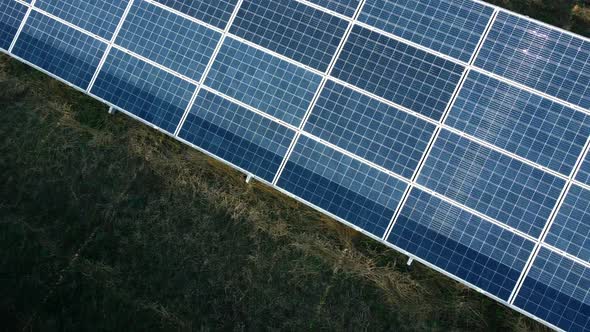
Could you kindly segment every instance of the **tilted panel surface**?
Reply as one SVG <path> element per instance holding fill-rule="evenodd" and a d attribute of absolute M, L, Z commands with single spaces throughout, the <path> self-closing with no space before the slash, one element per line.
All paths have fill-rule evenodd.
<path fill-rule="evenodd" d="M 32 11 L 13 49 L 14 54 L 83 89 L 87 87 L 93 76 L 106 49 L 106 44 L 37 12 Z"/>
<path fill-rule="evenodd" d="M 27 7 L 13 0 L 0 0 L 0 49 L 8 50 L 15 36 L 27 10 Z"/>
<path fill-rule="evenodd" d="M 449 61 L 359 26 L 354 26 L 348 39 L 333 70 L 333 76 L 372 93 L 436 120 L 440 119 L 463 73 L 464 67 Z"/>
<path fill-rule="evenodd" d="M 217 32 L 144 1 L 135 1 L 116 39 L 117 44 L 131 51 L 160 64 L 196 81 L 200 79 L 213 52 L 222 34 Z"/>
<path fill-rule="evenodd" d="M 304 129 L 308 132 L 324 140 L 407 178 L 411 178 L 428 145 L 430 139 L 435 129 L 434 125 L 405 112 L 396 109 L 388 105 L 368 97 L 332 81 L 328 81 L 321 93 Z"/>
<path fill-rule="evenodd" d="M 445 123 L 450 126 L 553 170 L 569 176 L 573 169 L 590 133 L 590 117 L 586 114 L 510 85 L 488 76 L 471 71 Z"/>
<path fill-rule="evenodd" d="M 493 12 L 493 8 L 485 5 L 468 0 L 433 0 L 427 1 L 405 0 L 367 0 L 359 17 L 360 21 L 418 44 L 465 62 L 469 62 L 484 32 Z"/>
<path fill-rule="evenodd" d="M 204 84 L 225 94 L 294 126 L 299 126 L 320 83 L 321 77 L 302 68 L 235 40 L 231 38 L 226 38 Z"/>
<path fill-rule="evenodd" d="M 356 10 L 360 3 L 360 0 L 307 0 L 310 2 L 318 5 L 338 13 L 346 16 L 351 17 L 355 14 Z"/>
<path fill-rule="evenodd" d="M 459 278 L 466 281 L 499 298 L 507 301 L 517 281 L 534 246 L 533 242 L 456 207 L 419 189 L 412 189 L 409 197 L 399 215 L 387 241 L 425 260 Z"/>
<path fill-rule="evenodd" d="M 443 129 L 435 142 L 417 181 L 423 185 L 462 204 L 534 237 L 538 237 L 546 224 L 565 183 L 564 180 L 483 146 Z"/>
<path fill-rule="evenodd" d="M 240 8 L 236 18 L 230 29 L 231 33 L 318 70 L 325 71 L 332 59 L 348 25 L 345 20 L 308 6 L 293 0 L 272 1 L 262 0 L 245 0 Z"/>
<path fill-rule="evenodd" d="M 516 306 L 566 331 L 588 331 L 590 327 L 590 269 L 545 248 L 541 248 L 514 302 Z"/>
<path fill-rule="evenodd" d="M 280 165 L 295 134 L 293 131 L 255 113 L 207 91 L 202 89 L 199 94 L 179 134 L 180 137 L 241 168 L 271 182 Z"/>
<path fill-rule="evenodd" d="M 386 174 L 307 137 L 301 136 L 276 185 L 378 237 L 382 237 L 407 185 L 401 181 Z"/>
<path fill-rule="evenodd" d="M 587 109 L 590 109 L 590 42 L 574 36 L 509 13 L 501 12 L 498 16 L 483 46 L 475 63 L 477 66 L 550 95 Z"/>
<path fill-rule="evenodd" d="M 112 37 L 128 4 L 129 0 L 37 0 L 34 6 L 67 21 L 105 39 L 110 40 Z"/>
<path fill-rule="evenodd" d="M 570 189 L 552 224 L 546 237 L 545 242 L 585 261 L 590 263 L 590 191 L 574 184 Z"/>
<path fill-rule="evenodd" d="M 226 26 L 239 0 L 201 0 L 197 1 L 193 0 L 154 0 L 154 1 L 176 10 L 220 29 L 225 29 Z"/>
<path fill-rule="evenodd" d="M 180 121 L 183 114 L 196 87 L 189 83 L 161 69 L 144 62 L 120 50 L 113 48 L 110 53 L 90 92 L 122 109 L 126 110 L 152 124 L 170 133 L 174 132 Z"/>

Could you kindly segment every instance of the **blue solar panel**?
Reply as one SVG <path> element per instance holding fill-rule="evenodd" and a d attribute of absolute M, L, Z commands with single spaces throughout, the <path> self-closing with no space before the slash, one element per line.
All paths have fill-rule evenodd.
<path fill-rule="evenodd" d="M 225 94 L 295 126 L 299 126 L 306 112 L 321 81 L 321 77 L 297 66 L 233 39 L 227 37 L 210 71 L 205 84 Z"/>
<path fill-rule="evenodd" d="M 540 97 L 544 94 L 590 109 L 590 41 L 500 10 L 488 38 L 480 44 L 495 9 L 471 0 L 278 0 L 137 0 L 129 7 L 130 0 L 37 0 L 38 9 L 33 10 L 13 49 L 14 55 L 157 127 L 270 184 L 276 180 L 276 187 L 382 240 L 395 213 L 399 214 L 386 241 L 502 301 L 515 300 L 519 307 L 564 329 L 590 330 L 589 279 L 587 269 L 561 256 L 567 256 L 586 267 L 590 261 L 590 190 L 578 182 L 590 185 L 590 154 L 577 172 L 575 168 L 590 136 L 589 113 L 550 97 Z M 0 49 L 9 48 L 28 8 L 21 1 L 0 0 Z M 466 74 L 465 63 L 476 53 L 475 69 Z M 567 176 L 577 175 L 567 194 L 562 196 Z M 112 37 L 121 26 L 112 48 L 101 42 Z M 46 16 L 46 11 L 60 18 L 70 23 L 64 25 Z M 415 178 L 418 184 L 410 190 L 408 179 Z M 348 19 L 359 13 L 360 25 Z M 444 125 L 436 127 L 446 110 Z M 329 78 L 319 73 L 328 71 L 333 63 Z M 539 257 L 532 256 L 541 247 Z"/>
<path fill-rule="evenodd" d="M 313 3 L 333 11 L 338 13 L 349 17 L 353 17 L 360 2 L 360 0 L 309 0 L 309 2 Z"/>
<path fill-rule="evenodd" d="M 521 289 L 515 299 L 514 304 L 528 312 L 566 331 L 588 331 L 590 327 L 590 269 L 545 248 L 541 248 L 530 271 L 524 281 Z"/>
<path fill-rule="evenodd" d="M 355 26 L 352 31 L 336 64 L 333 71 L 333 76 L 389 100 L 436 120 L 440 119 L 463 73 L 464 67 L 443 59 L 359 26 Z"/>
<path fill-rule="evenodd" d="M 301 136 L 278 181 L 278 186 L 378 237 L 382 237 L 398 205 L 407 186 L 405 183 L 309 138 Z"/>
<path fill-rule="evenodd" d="M 304 129 L 308 132 L 339 147 L 395 172 L 407 178 L 411 178 L 428 145 L 430 139 L 435 128 L 432 124 L 347 88 L 332 81 L 328 81 L 321 93 Z"/>
<path fill-rule="evenodd" d="M 116 28 L 128 4 L 129 0 L 103 0 L 99 1 L 93 0 L 37 0 L 35 6 L 94 34 L 106 39 L 111 39 Z"/>
<path fill-rule="evenodd" d="M 544 166 L 568 176 L 574 167 L 590 132 L 590 117 L 586 114 L 564 106 L 476 72 L 471 71 L 447 119 L 446 124 Z"/>
<path fill-rule="evenodd" d="M 272 1 L 260 0 L 245 0 L 242 5 L 234 22 L 231 27 L 230 32 L 245 39 L 321 71 L 325 71 L 332 59 L 348 25 L 346 21 L 293 0 Z"/>
<path fill-rule="evenodd" d="M 91 80 L 106 49 L 106 44 L 37 12 L 32 11 L 13 49 L 14 54 L 83 89 L 87 87 Z"/>
<path fill-rule="evenodd" d="M 271 182 L 281 163 L 294 137 L 294 132 L 272 121 L 205 90 L 201 90 L 179 134 L 180 137 L 210 152 L 259 177 Z"/>
<path fill-rule="evenodd" d="M 367 0 L 358 20 L 436 51 L 466 62 L 470 60 L 493 12 L 493 8 L 468 0 L 433 0 L 427 1 L 405 0 Z"/>
<path fill-rule="evenodd" d="M 547 222 L 549 216 L 565 184 L 564 180 L 535 168 L 443 129 L 435 142 L 431 151 L 418 178 L 419 183 L 458 202 L 534 237 L 538 237 Z"/>
<path fill-rule="evenodd" d="M 387 241 L 474 285 L 495 296 L 507 301 L 518 280 L 534 246 L 532 242 L 489 222 L 460 209 L 418 189 L 413 189 L 398 217 Z"/>
<path fill-rule="evenodd" d="M 590 185 L 590 153 L 588 153 L 588 154 L 583 161 L 579 169 L 578 173 L 576 177 L 576 180 L 588 185 Z"/>
<path fill-rule="evenodd" d="M 129 50 L 171 69 L 196 81 L 200 79 L 221 36 L 219 33 L 144 1 L 136 1 L 132 7 L 118 35 L 116 43 Z"/>
<path fill-rule="evenodd" d="M 585 261 L 590 262 L 590 191 L 578 186 L 573 185 L 570 189 L 546 237 L 545 242 Z"/>
<path fill-rule="evenodd" d="M 221 29 L 225 29 L 238 0 L 169 0 L 153 0 L 178 11 Z"/>
<path fill-rule="evenodd" d="M 475 63 L 479 67 L 531 87 L 540 91 L 585 108 L 590 108 L 590 42 L 514 15 L 504 12 L 500 12 L 489 34 Z"/>
<path fill-rule="evenodd" d="M 121 108 L 170 133 L 174 133 L 196 87 L 189 83 L 173 75 L 140 60 L 120 50 L 113 48 L 96 80 L 91 93 Z"/>
<path fill-rule="evenodd" d="M 27 10 L 27 7 L 12 0 L 2 0 L 0 3 L 0 49 L 8 50 L 15 36 Z"/>

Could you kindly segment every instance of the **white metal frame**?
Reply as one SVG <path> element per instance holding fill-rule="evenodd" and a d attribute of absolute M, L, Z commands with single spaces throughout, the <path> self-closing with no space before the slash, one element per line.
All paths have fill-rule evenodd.
<path fill-rule="evenodd" d="M 574 184 L 590 190 L 590 186 L 575 180 L 576 176 L 585 157 L 590 149 L 590 138 L 586 143 L 583 152 L 579 157 L 575 167 L 567 177 L 530 161 L 444 125 L 444 118 L 437 122 L 399 105 L 330 76 L 331 70 L 352 28 L 356 24 L 445 59 L 464 66 L 465 70 L 460 85 L 462 85 L 468 72 L 472 70 L 495 78 L 503 82 L 590 115 L 588 110 L 530 88 L 521 84 L 473 66 L 475 53 L 468 64 L 404 39 L 357 21 L 360 5 L 352 19 L 304 0 L 296 0 L 307 5 L 347 20 L 350 24 L 327 71 L 323 73 L 230 33 L 229 30 L 242 2 L 240 0 L 224 30 L 215 27 L 151 0 L 136 0 L 148 2 L 223 34 L 200 81 L 196 82 L 170 69 L 114 44 L 117 34 L 125 19 L 121 20 L 113 37 L 109 41 L 39 9 L 34 6 L 35 0 L 30 5 L 20 0 L 15 0 L 28 8 L 8 51 L 0 49 L 0 51 L 50 76 L 79 91 L 88 95 L 169 136 L 174 138 L 247 175 L 249 179 L 253 178 L 297 200 L 406 255 L 455 280 L 467 285 L 505 305 L 550 327 L 559 330 L 559 328 L 513 305 L 514 299 L 540 247 L 544 247 L 570 259 L 583 266 L 590 267 L 589 263 L 543 242 L 567 193 Z M 378 169 L 407 183 L 409 188 L 414 187 L 427 192 L 449 203 L 530 240 L 535 242 L 535 248 L 509 301 L 504 301 L 457 277 L 386 241 L 386 237 L 379 238 L 317 206 L 306 201 L 276 186 L 277 175 L 271 183 L 243 169 L 224 160 L 193 144 L 178 137 L 177 134 L 201 87 L 248 109 L 313 139 L 320 142 L 370 166 Z M 460 135 L 470 140 L 566 180 L 566 184 L 547 224 L 540 238 L 536 239 L 477 212 L 398 175 L 301 130 L 312 109 L 312 105 L 307 109 L 305 121 L 297 128 L 255 109 L 202 84 L 224 40 L 227 36 L 293 64 L 322 76 L 322 81 L 312 101 L 314 105 L 319 93 L 327 80 L 331 80 L 384 103 L 437 125 L 436 133 L 444 129 Z M 90 86 L 86 91 L 39 67 L 11 53 L 32 10 L 37 11 L 79 31 L 106 43 L 109 51 L 111 47 L 117 48 L 172 74 L 197 85 L 195 92 L 175 133 L 171 134 L 125 110 L 121 110 L 115 105 L 93 94 Z M 589 42 L 589 38 L 579 36 L 570 32 L 484 2 L 480 0 L 471 0 L 494 9 L 494 18 L 501 11 L 524 18 L 551 29 L 568 34 Z M 105 53 L 96 74 L 104 63 L 108 52 Z M 133 2 L 132 0 L 124 12 L 126 17 Z M 487 36 L 493 22 L 491 18 L 486 32 Z M 425 152 L 421 161 L 421 166 L 429 153 Z M 396 215 L 403 205 L 403 201 L 399 203 Z M 478 49 L 483 45 L 484 36 L 482 36 Z M 392 230 L 393 218 L 386 235 Z M 411 177 L 415 180 L 420 169 Z M 460 87 L 458 86 L 454 93 L 455 97 Z M 445 113 L 447 113 L 452 103 L 451 101 Z M 434 134 L 431 143 L 435 140 Z M 93 77 L 93 83 L 97 77 Z"/>

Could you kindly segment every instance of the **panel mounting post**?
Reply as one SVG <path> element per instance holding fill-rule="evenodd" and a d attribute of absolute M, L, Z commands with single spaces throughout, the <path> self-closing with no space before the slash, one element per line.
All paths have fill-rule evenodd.
<path fill-rule="evenodd" d="M 251 181 L 253 177 L 252 174 L 247 174 L 246 181 L 246 183 L 250 183 L 250 181 Z"/>
<path fill-rule="evenodd" d="M 414 259 L 411 257 L 409 257 L 407 263 L 407 264 L 409 267 L 412 263 Z"/>
<path fill-rule="evenodd" d="M 108 113 L 112 115 L 116 113 L 117 112 L 116 107 L 115 109 L 112 105 L 111 107 L 110 105 Z"/>

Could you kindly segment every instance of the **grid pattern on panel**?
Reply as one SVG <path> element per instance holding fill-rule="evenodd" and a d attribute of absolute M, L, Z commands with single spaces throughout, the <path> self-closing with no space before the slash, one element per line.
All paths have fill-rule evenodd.
<path fill-rule="evenodd" d="M 349 24 L 344 20 L 293 0 L 272 1 L 262 0 L 245 0 L 242 5 L 230 29 L 231 33 L 297 61 L 321 71 L 326 71 Z"/>
<path fill-rule="evenodd" d="M 590 108 L 590 42 L 531 21 L 505 12 L 500 12 L 474 64 L 479 67 L 584 108 Z"/>
<path fill-rule="evenodd" d="M 305 136 L 301 136 L 277 183 L 278 186 L 307 201 L 337 216 L 378 237 L 382 237 L 394 212 L 402 197 L 407 185 L 403 182 L 326 146 Z"/>
<path fill-rule="evenodd" d="M 333 76 L 389 100 L 436 120 L 440 119 L 463 73 L 464 67 L 367 29 L 358 26 L 354 26 L 335 66 L 333 72 Z"/>
<path fill-rule="evenodd" d="M 174 132 L 196 88 L 195 86 L 173 75 L 140 60 L 120 50 L 113 48 L 108 57 L 92 88 L 91 93 L 117 106 L 170 133 Z"/>
<path fill-rule="evenodd" d="M 16 55 L 85 90 L 91 80 L 106 49 L 106 44 L 37 12 L 32 11 L 12 51 Z"/>
<path fill-rule="evenodd" d="M 475 50 L 493 12 L 493 8 L 468 0 L 431 0 L 427 1 L 405 0 L 368 0 L 365 5 L 359 17 L 360 21 L 439 52 L 463 61 L 468 62 Z"/>
<path fill-rule="evenodd" d="M 239 0 L 201 0 L 197 1 L 193 0 L 153 0 L 159 3 L 214 26 L 220 29 L 224 30 L 238 1 Z"/>
<path fill-rule="evenodd" d="M 226 38 L 207 77 L 205 84 L 231 97 L 295 126 L 299 126 L 312 99 L 321 81 L 321 77 L 304 69 L 240 42 L 230 38 Z"/>
<path fill-rule="evenodd" d="M 248 171 L 259 177 L 271 182 L 283 159 L 294 136 L 294 132 L 272 121 L 205 90 L 201 90 L 179 134 L 180 137 L 239 167 Z"/>
<path fill-rule="evenodd" d="M 217 32 L 144 1 L 136 1 L 132 7 L 118 35 L 116 43 L 144 57 L 156 62 L 196 81 L 200 79 L 215 48 L 222 35 Z"/>
<path fill-rule="evenodd" d="M 399 215 L 387 241 L 484 290 L 489 293 L 507 301 L 515 286 L 534 246 L 532 242 L 450 204 L 423 191 L 413 189 Z"/>
<path fill-rule="evenodd" d="M 27 10 L 27 7 L 13 0 L 9 1 L 4 1 L 0 2 L 0 48 L 8 50 L 15 36 Z"/>
<path fill-rule="evenodd" d="M 101 37 L 110 40 L 112 37 L 128 4 L 129 0 L 103 0 L 99 1 L 93 0 L 37 0 L 35 6 L 77 26 Z"/>
<path fill-rule="evenodd" d="M 394 108 L 332 81 L 328 81 L 323 89 L 307 122 L 304 130 L 320 138 L 363 158 L 373 162 L 407 178 L 411 178 L 427 147 L 436 126 L 405 112 L 400 111 Z"/>
<path fill-rule="evenodd" d="M 545 248 L 541 248 L 514 301 L 514 305 L 566 331 L 587 331 L 590 327 L 590 269 Z"/>
<path fill-rule="evenodd" d="M 590 153 L 588 153 L 581 165 L 576 176 L 576 180 L 581 182 L 587 185 L 590 185 Z"/>
<path fill-rule="evenodd" d="M 360 0 L 307 0 L 310 2 L 318 5 L 338 13 L 349 17 L 353 17 L 360 2 Z"/>
<path fill-rule="evenodd" d="M 583 113 L 520 89 L 483 74 L 471 71 L 463 86 L 447 119 L 446 124 L 544 166 L 568 176 L 572 171 L 590 133 L 590 117 Z"/>
<path fill-rule="evenodd" d="M 573 185 L 570 189 L 552 225 L 545 239 L 545 242 L 585 261 L 590 263 L 590 191 L 578 186 Z"/>
<path fill-rule="evenodd" d="M 534 237 L 539 237 L 558 198 L 566 182 L 552 175 L 445 130 L 443 130 L 435 142 L 418 179 L 418 183 L 488 216 L 530 235 Z"/>

